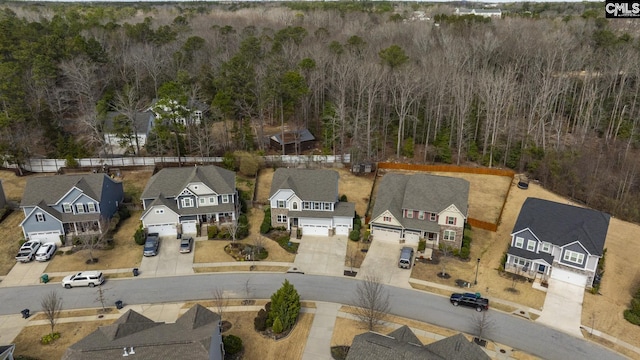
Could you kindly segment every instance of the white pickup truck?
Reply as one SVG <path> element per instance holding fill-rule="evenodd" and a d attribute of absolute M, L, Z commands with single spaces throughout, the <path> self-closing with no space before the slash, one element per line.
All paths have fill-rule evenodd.
<path fill-rule="evenodd" d="M 31 240 L 33 241 L 28 241 L 23 244 L 20 249 L 16 257 L 16 261 L 25 263 L 33 260 L 37 251 L 41 244 L 37 241 Z"/>

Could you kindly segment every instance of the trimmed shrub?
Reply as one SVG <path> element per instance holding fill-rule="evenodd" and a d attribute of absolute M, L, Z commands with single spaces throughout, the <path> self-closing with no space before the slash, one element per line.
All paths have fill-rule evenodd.
<path fill-rule="evenodd" d="M 348 200 L 346 194 L 342 194 L 344 195 L 341 195 L 339 201 L 342 202 L 347 202 Z"/>
<path fill-rule="evenodd" d="M 469 247 L 462 247 L 459 253 L 459 256 L 463 259 L 468 259 L 470 255 L 470 251 Z"/>
<path fill-rule="evenodd" d="M 625 309 L 623 315 L 625 319 L 626 320 L 631 323 L 636 325 L 640 325 L 640 316 L 627 309 L 626 311 Z"/>
<path fill-rule="evenodd" d="M 223 336 L 223 340 L 224 348 L 226 354 L 233 355 L 239 353 L 242 349 L 242 342 L 241 338 L 238 337 L 233 335 L 225 335 L 227 336 Z"/>
<path fill-rule="evenodd" d="M 274 320 L 273 324 L 272 329 L 275 334 L 279 334 L 283 332 L 283 325 L 279 317 L 278 317 Z"/>
<path fill-rule="evenodd" d="M 426 247 L 426 241 L 424 240 L 420 240 L 418 246 L 417 250 L 420 252 L 421 252 L 425 251 Z"/>
<path fill-rule="evenodd" d="M 267 313 L 264 309 L 260 309 L 257 316 L 254 319 L 254 326 L 255 330 L 259 332 L 264 331 L 267 329 Z"/>
<path fill-rule="evenodd" d="M 126 206 L 121 206 L 118 210 L 119 218 L 120 216 L 120 221 L 124 220 L 130 217 L 131 215 L 129 208 Z"/>
<path fill-rule="evenodd" d="M 261 234 L 265 234 L 269 232 L 272 229 L 271 224 L 271 212 L 270 208 L 266 208 L 264 212 L 264 216 L 263 221 L 260 227 L 260 232 Z"/>
<path fill-rule="evenodd" d="M 213 225 L 207 228 L 207 231 L 208 239 L 214 239 L 218 234 L 219 230 L 217 226 Z"/>
<path fill-rule="evenodd" d="M 360 238 L 360 231 L 355 229 L 351 231 L 349 235 L 349 239 L 352 241 L 358 241 Z"/>
<path fill-rule="evenodd" d="M 60 338 L 60 333 L 58 332 L 54 332 L 56 333 L 51 333 L 46 335 L 41 338 L 41 343 L 44 345 L 50 344 L 52 342 Z"/>
<path fill-rule="evenodd" d="M 146 239 L 144 230 L 141 227 L 137 229 L 134 235 L 134 239 L 135 243 L 142 246 L 143 245 L 144 245 Z"/>

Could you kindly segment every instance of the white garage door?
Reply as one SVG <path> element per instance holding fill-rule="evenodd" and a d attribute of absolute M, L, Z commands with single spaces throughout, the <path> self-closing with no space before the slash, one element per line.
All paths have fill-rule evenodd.
<path fill-rule="evenodd" d="M 419 241 L 420 235 L 419 233 L 407 232 L 405 230 L 404 240 L 405 238 L 405 243 L 411 245 L 418 245 Z"/>
<path fill-rule="evenodd" d="M 349 235 L 349 229 L 348 225 L 336 225 L 336 226 L 335 230 L 337 235 Z"/>
<path fill-rule="evenodd" d="M 197 232 L 197 224 L 194 220 L 193 222 L 187 222 L 181 223 L 182 227 L 182 233 L 185 234 L 196 234 Z"/>
<path fill-rule="evenodd" d="M 42 243 L 47 242 L 54 242 L 58 244 L 61 244 L 60 235 L 61 235 L 60 231 L 52 231 L 48 232 L 38 232 L 28 233 L 28 238 L 31 240 L 36 240 Z"/>
<path fill-rule="evenodd" d="M 372 230 L 373 239 L 376 241 L 382 241 L 386 242 L 399 243 L 401 234 L 401 230 L 395 230 L 377 227 L 373 226 Z"/>
<path fill-rule="evenodd" d="M 305 235 L 313 235 L 328 236 L 329 229 L 328 226 L 316 225 L 304 225 L 302 229 L 302 234 Z"/>
<path fill-rule="evenodd" d="M 587 276 L 577 273 L 554 267 L 551 272 L 551 278 L 557 280 L 584 287 L 586 286 L 587 280 Z"/>
<path fill-rule="evenodd" d="M 148 228 L 148 233 L 158 233 L 160 237 L 161 236 L 176 236 L 177 234 L 176 226 L 173 224 L 159 224 L 155 225 L 149 225 Z"/>

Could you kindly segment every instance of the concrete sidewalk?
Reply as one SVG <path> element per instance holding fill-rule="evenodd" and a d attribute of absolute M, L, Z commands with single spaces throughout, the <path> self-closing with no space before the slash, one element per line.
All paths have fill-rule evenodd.
<path fill-rule="evenodd" d="M 302 360 L 331 360 L 331 341 L 336 320 L 341 305 L 333 303 L 316 302 L 316 306 L 315 313 L 311 329 L 309 333 L 302 357 Z"/>

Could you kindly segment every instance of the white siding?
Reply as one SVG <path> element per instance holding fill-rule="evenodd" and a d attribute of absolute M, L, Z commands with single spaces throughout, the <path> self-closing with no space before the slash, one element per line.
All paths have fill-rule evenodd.
<path fill-rule="evenodd" d="M 452 205 L 445 210 L 439 213 L 438 224 L 443 225 L 461 227 L 465 226 L 464 225 L 464 217 L 462 213 L 458 211 L 456 207 Z M 456 217 L 455 225 L 451 225 L 447 224 L 447 217 Z"/>
<path fill-rule="evenodd" d="M 204 184 L 200 182 L 196 182 L 198 183 L 192 183 L 188 184 L 187 189 L 188 189 L 193 193 L 197 195 L 212 194 L 214 194 L 214 191 Z"/>
<path fill-rule="evenodd" d="M 278 200 L 282 200 L 286 201 L 294 195 L 293 191 L 288 189 L 279 189 L 273 196 L 270 200 L 270 207 L 273 208 L 277 208 L 277 202 Z"/>
<path fill-rule="evenodd" d="M 379 224 L 381 225 L 396 226 L 400 227 L 401 226 L 400 222 L 388 211 L 386 211 L 376 218 L 371 220 L 371 223 Z M 384 221 L 385 216 L 386 217 L 390 217 L 392 221 Z"/>

